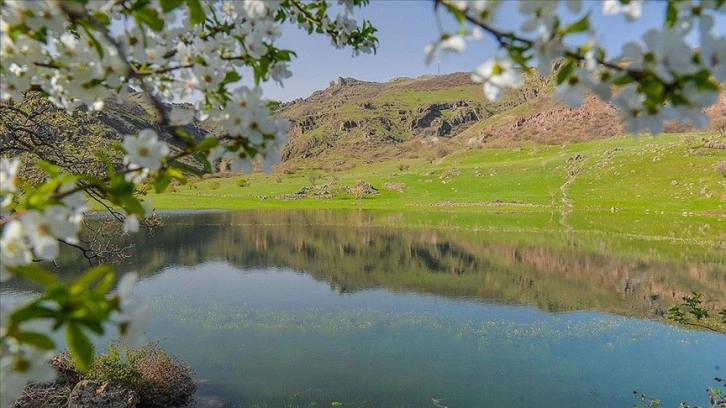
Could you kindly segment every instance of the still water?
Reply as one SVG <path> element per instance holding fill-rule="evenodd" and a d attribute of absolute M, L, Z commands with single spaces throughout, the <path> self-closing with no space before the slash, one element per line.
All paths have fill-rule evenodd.
<path fill-rule="evenodd" d="M 726 290 L 723 253 L 700 247 L 659 247 L 637 242 L 541 231 L 499 220 L 484 232 L 471 228 L 437 229 L 404 220 L 405 216 L 359 212 L 279 212 L 182 213 L 165 215 L 165 224 L 149 236 L 140 236 L 120 270 L 137 270 L 143 276 L 138 290 L 155 312 L 146 335 L 193 367 L 198 381 L 197 406 L 328 407 L 337 401 L 345 407 L 628 407 L 636 403 L 634 390 L 661 398 L 666 408 L 682 401 L 706 405 L 705 388 L 726 370 L 726 335 L 684 330 L 656 319 L 681 294 L 696 290 L 719 302 Z M 83 267 L 68 258 L 66 270 Z M 484 219 L 463 225 L 485 225 Z M 5 296 L 14 289 L 4 285 Z"/>

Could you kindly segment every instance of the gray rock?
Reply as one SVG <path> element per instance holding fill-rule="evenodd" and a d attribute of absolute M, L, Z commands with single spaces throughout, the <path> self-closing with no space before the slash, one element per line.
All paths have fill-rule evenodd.
<path fill-rule="evenodd" d="M 135 408 L 139 402 L 139 396 L 133 391 L 129 390 L 107 383 L 103 383 L 95 381 L 83 380 L 74 387 L 68 399 L 67 408 Z"/>

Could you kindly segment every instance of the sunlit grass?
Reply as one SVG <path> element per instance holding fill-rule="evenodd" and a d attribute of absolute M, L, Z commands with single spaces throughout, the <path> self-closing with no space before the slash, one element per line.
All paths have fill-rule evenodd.
<path fill-rule="evenodd" d="M 704 134 L 689 135 L 629 136 L 566 146 L 534 146 L 521 148 L 464 150 L 439 160 L 409 159 L 393 160 L 356 167 L 350 170 L 328 173 L 318 170 L 301 170 L 293 174 L 249 174 L 192 181 L 162 194 L 148 194 L 148 198 L 156 209 L 262 209 L 266 208 L 412 210 L 502 214 L 543 213 L 530 227 L 595 231 L 642 237 L 726 245 L 726 179 L 714 169 L 721 152 L 702 147 Z M 361 180 L 372 184 L 380 193 L 358 199 L 343 190 Z M 292 195 L 307 188 L 330 193 L 331 198 L 315 198 L 309 193 L 301 198 Z"/>

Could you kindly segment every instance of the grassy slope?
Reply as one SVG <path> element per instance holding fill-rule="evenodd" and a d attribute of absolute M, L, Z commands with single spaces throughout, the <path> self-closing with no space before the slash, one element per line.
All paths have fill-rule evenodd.
<path fill-rule="evenodd" d="M 703 138 L 717 136 L 704 134 L 687 135 L 627 136 L 566 146 L 538 146 L 502 149 L 474 149 L 458 152 L 434 162 L 418 159 L 391 160 L 358 167 L 351 170 L 328 174 L 314 171 L 300 171 L 295 174 L 256 174 L 194 181 L 190 185 L 177 187 L 176 191 L 148 197 L 158 209 L 183 208 L 187 209 L 208 208 L 232 209 L 253 208 L 329 208 L 410 209 L 487 212 L 525 212 L 572 213 L 565 220 L 565 226 L 581 229 L 595 229 L 606 232 L 635 233 L 641 229 L 659 235 L 670 236 L 703 237 L 725 241 L 726 179 L 715 170 L 715 164 L 726 156 L 722 150 L 703 148 Z M 334 193 L 334 199 L 303 198 L 294 200 L 279 198 L 311 184 L 311 175 L 322 177 L 315 181 L 316 186 L 338 180 L 328 190 Z M 380 195 L 357 199 L 340 189 L 359 180 L 364 180 L 380 190 Z M 248 181 L 247 186 L 239 187 L 242 178 Z"/>

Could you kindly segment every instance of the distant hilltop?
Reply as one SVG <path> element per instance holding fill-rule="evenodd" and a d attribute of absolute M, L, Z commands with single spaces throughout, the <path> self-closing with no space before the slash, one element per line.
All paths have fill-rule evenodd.
<path fill-rule="evenodd" d="M 313 92 L 310 96 L 283 104 L 274 114 L 291 120 L 292 124 L 288 143 L 282 151 L 285 161 L 303 161 L 314 159 L 316 163 L 346 160 L 370 161 L 395 157 L 428 155 L 432 149 L 441 150 L 441 154 L 467 148 L 487 146 L 496 147 L 530 144 L 559 144 L 607 138 L 625 133 L 617 110 L 611 105 L 589 96 L 581 107 L 574 109 L 551 99 L 555 84 L 554 76 L 546 77 L 531 73 L 524 74 L 525 82 L 520 89 L 508 89 L 497 102 L 490 102 L 484 97 L 481 85 L 472 83 L 469 71 L 443 75 L 426 75 L 415 78 L 397 77 L 383 83 L 341 77 L 331 82 L 327 88 Z M 723 93 L 718 104 L 708 110 L 713 118 L 726 117 L 726 98 Z M 689 130 L 685 125 L 667 124 L 665 132 L 681 132 Z"/>

